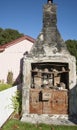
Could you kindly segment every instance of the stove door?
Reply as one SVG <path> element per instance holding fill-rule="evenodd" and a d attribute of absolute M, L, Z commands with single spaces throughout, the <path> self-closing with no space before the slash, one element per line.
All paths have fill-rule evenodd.
<path fill-rule="evenodd" d="M 55 90 L 47 89 L 43 90 L 45 89 L 41 90 L 37 89 L 38 90 L 34 89 L 30 91 L 30 113 L 43 114 L 68 114 L 68 91 L 60 90 Z"/>

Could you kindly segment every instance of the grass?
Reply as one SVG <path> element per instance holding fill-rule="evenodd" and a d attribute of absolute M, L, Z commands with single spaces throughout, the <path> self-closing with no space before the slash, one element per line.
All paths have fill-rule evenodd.
<path fill-rule="evenodd" d="M 2 91 L 11 87 L 13 86 L 9 84 L 0 84 L 0 91 Z"/>
<path fill-rule="evenodd" d="M 77 126 L 64 126 L 52 125 L 40 124 L 36 124 L 24 123 L 18 120 L 12 119 L 8 121 L 7 122 L 1 129 L 2 130 L 77 130 Z"/>

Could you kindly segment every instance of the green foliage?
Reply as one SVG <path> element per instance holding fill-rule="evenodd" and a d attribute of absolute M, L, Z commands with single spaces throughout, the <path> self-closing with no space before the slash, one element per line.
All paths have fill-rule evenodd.
<path fill-rule="evenodd" d="M 76 57 L 76 66 L 77 64 L 77 41 L 75 40 L 68 40 L 65 42 L 67 46 L 68 51 L 69 49 L 70 54 Z"/>
<path fill-rule="evenodd" d="M 7 84 L 0 84 L 0 91 L 2 91 L 11 87 L 13 87 L 11 85 Z"/>
<path fill-rule="evenodd" d="M 7 83 L 9 84 L 13 84 L 13 72 L 9 71 L 7 77 Z"/>
<path fill-rule="evenodd" d="M 20 91 L 16 91 L 15 95 L 13 96 L 12 97 L 12 104 L 15 114 L 20 114 L 22 109 L 22 95 Z"/>
<path fill-rule="evenodd" d="M 75 40 L 68 40 L 64 43 L 66 43 L 67 47 L 71 54 L 75 56 L 77 59 L 77 41 Z"/>
<path fill-rule="evenodd" d="M 7 28 L 9 29 L 4 29 L 0 28 L 0 45 L 2 45 L 12 41 L 18 38 L 23 36 L 23 34 L 18 32 L 17 30 L 11 29 Z"/>
<path fill-rule="evenodd" d="M 2 128 L 2 130 L 77 130 L 77 126 L 69 126 L 65 125 L 67 126 L 63 126 L 61 125 L 62 126 L 54 125 L 40 124 L 36 125 L 38 124 L 35 124 L 25 123 L 18 120 L 9 120 Z"/>

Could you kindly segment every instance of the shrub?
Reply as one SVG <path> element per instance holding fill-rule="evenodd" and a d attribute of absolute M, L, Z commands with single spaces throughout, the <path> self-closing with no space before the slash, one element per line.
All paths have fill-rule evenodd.
<path fill-rule="evenodd" d="M 9 71 L 7 77 L 7 83 L 9 84 L 13 84 L 13 72 L 11 71 Z"/>
<path fill-rule="evenodd" d="M 22 109 L 22 95 L 20 91 L 18 89 L 13 97 L 12 95 L 12 105 L 14 109 L 15 114 L 20 114 Z"/>

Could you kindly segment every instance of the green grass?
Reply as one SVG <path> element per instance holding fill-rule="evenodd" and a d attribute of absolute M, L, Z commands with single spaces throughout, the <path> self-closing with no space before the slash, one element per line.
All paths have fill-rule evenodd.
<path fill-rule="evenodd" d="M 0 84 L 0 91 L 2 91 L 11 87 L 13 86 L 9 84 Z"/>
<path fill-rule="evenodd" d="M 40 124 L 36 125 L 34 124 L 24 123 L 18 120 L 12 119 L 8 121 L 7 122 L 4 126 L 3 126 L 1 130 L 77 130 L 77 126 L 62 126 L 52 125 Z"/>

